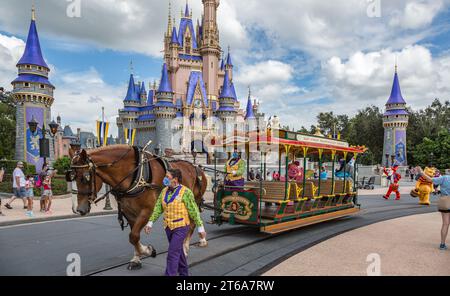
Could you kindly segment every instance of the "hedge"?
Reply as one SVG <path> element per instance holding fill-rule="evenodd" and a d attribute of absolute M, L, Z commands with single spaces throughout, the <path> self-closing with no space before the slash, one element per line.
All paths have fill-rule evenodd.
<path fill-rule="evenodd" d="M 64 195 L 68 193 L 67 190 L 67 183 L 64 176 L 57 176 L 52 179 L 52 190 L 54 195 Z M 0 183 L 0 192 L 7 193 L 11 193 L 11 195 L 13 190 L 12 185 L 12 176 L 10 175 L 5 175 L 3 181 L 5 182 Z M 35 196 L 40 196 L 41 194 L 41 189 L 39 188 L 35 188 L 34 191 Z"/>
<path fill-rule="evenodd" d="M 5 174 L 12 175 L 13 172 L 17 165 L 17 162 L 19 161 L 11 160 L 0 160 L 0 169 L 3 168 L 5 169 Z M 36 174 L 36 167 L 33 165 L 24 162 L 24 168 L 23 170 L 25 175 L 32 175 Z"/>

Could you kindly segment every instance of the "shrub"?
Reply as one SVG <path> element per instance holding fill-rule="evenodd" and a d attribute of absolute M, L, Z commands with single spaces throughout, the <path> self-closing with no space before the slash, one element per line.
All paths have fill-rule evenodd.
<path fill-rule="evenodd" d="M 2 166 L 5 170 L 5 174 L 7 174 L 11 175 L 16 167 L 17 163 L 17 161 L 15 160 L 0 160 L 0 168 L 2 168 Z M 24 162 L 24 168 L 23 170 L 25 175 L 32 175 L 36 174 L 36 167 L 33 165 Z"/>

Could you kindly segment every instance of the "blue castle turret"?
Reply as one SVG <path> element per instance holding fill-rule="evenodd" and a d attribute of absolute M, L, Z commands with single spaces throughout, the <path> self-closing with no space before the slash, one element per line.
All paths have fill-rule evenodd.
<path fill-rule="evenodd" d="M 36 13 L 33 5 L 31 21 L 25 49 L 21 59 L 17 62 L 18 73 L 18 77 L 12 82 L 14 99 L 17 105 L 16 112 L 16 123 L 17 127 L 16 140 L 15 158 L 29 163 L 35 165 L 38 171 L 42 168 L 43 160 L 40 156 L 39 140 L 42 136 L 42 125 L 48 126 L 51 120 L 51 107 L 54 101 L 54 92 L 55 88 L 48 78 L 50 69 L 43 56 L 36 24 Z M 28 124 L 33 119 L 38 122 L 38 129 L 35 134 L 30 131 Z M 50 141 L 50 161 L 54 161 L 54 149 L 52 141 Z"/>
<path fill-rule="evenodd" d="M 391 94 L 386 104 L 386 111 L 383 116 L 383 125 L 385 130 L 384 137 L 383 159 L 381 164 L 387 166 L 395 164 L 402 166 L 407 166 L 406 134 L 406 130 L 408 126 L 409 114 L 407 110 L 406 103 L 402 95 L 397 70 L 397 66 L 395 66 L 395 74 Z M 394 164 L 392 161 L 394 158 Z"/>
<path fill-rule="evenodd" d="M 167 65 L 168 64 L 164 63 L 162 70 L 160 85 L 156 94 L 157 102 L 155 106 L 154 112 L 157 119 L 156 124 L 156 138 L 158 139 L 160 147 L 159 148 L 163 151 L 168 148 L 172 147 L 171 137 L 172 139 L 172 120 L 176 117 L 177 109 L 173 102 L 174 98 L 174 94 L 169 80 Z"/>

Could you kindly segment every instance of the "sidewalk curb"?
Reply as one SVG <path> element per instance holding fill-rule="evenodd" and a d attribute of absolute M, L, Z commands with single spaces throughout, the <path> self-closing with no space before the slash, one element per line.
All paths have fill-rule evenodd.
<path fill-rule="evenodd" d="M 0 227 L 10 226 L 23 225 L 39 222 L 44 222 L 62 220 L 77 218 L 86 218 L 100 216 L 104 216 L 116 214 L 118 213 L 116 209 L 112 211 L 93 213 L 89 214 L 85 216 L 82 216 L 74 214 L 58 216 L 48 217 L 33 218 L 26 220 L 20 220 L 10 221 L 0 222 Z"/>

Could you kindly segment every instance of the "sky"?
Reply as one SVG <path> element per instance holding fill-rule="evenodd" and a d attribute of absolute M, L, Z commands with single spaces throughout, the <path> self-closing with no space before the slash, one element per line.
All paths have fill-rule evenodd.
<path fill-rule="evenodd" d="M 253 96 L 261 102 L 261 109 L 267 116 L 278 115 L 283 125 L 298 128 L 314 124 L 318 113 L 332 111 L 336 114 L 354 115 L 357 111 L 371 105 L 383 108 L 390 94 L 396 59 L 403 96 L 411 108 L 418 109 L 428 105 L 436 98 L 450 100 L 450 0 L 220 0 L 218 19 L 222 49 L 231 48 L 235 74 L 234 80 L 241 106 L 245 107 L 249 85 Z M 104 105 L 107 119 L 113 123 L 111 132 L 117 136 L 116 118 L 125 98 L 132 60 L 136 79 L 148 84 L 159 79 L 162 63 L 163 37 L 167 27 L 169 0 L 36 0 L 37 25 L 44 56 L 51 69 L 50 80 L 56 87 L 52 116 L 61 115 L 63 123 L 89 131 L 95 131 L 95 121 L 99 119 Z M 16 64 L 23 52 L 31 16 L 31 0 L 0 0 L 0 86 L 11 89 L 10 82 L 17 77 Z M 171 0 L 173 16 L 179 25 L 181 11 L 187 0 Z M 202 16 L 202 0 L 188 0 L 195 21 Z"/>

